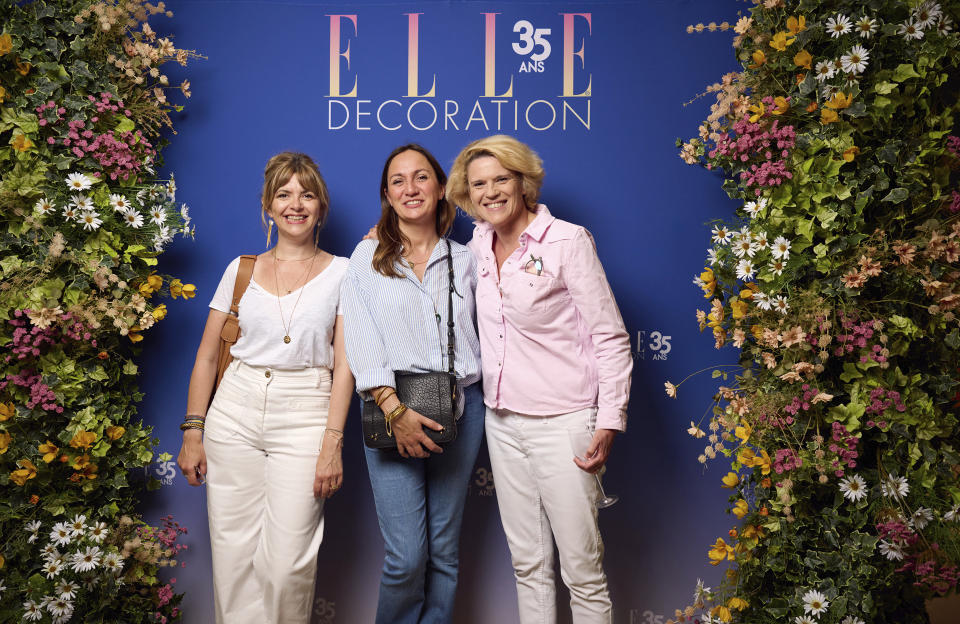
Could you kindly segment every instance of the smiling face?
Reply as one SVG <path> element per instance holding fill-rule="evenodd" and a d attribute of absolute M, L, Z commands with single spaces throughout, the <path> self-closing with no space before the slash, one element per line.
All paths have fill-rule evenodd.
<path fill-rule="evenodd" d="M 397 154 L 390 162 L 387 170 L 385 196 L 390 205 L 396 213 L 401 223 L 419 224 L 426 223 L 434 224 L 436 220 L 437 203 L 443 197 L 444 189 L 427 158 L 417 151 L 409 150 Z"/>
<path fill-rule="evenodd" d="M 271 202 L 269 213 L 276 223 L 278 230 L 278 236 L 283 236 L 298 240 L 304 238 L 312 238 L 314 229 L 320 219 L 320 201 L 316 193 L 302 187 L 296 174 L 293 174 L 287 182 L 279 187 L 275 193 Z"/>
<path fill-rule="evenodd" d="M 488 222 L 498 231 L 509 231 L 519 227 L 525 227 L 529 219 L 529 212 L 524 201 L 522 183 L 519 175 L 503 167 L 499 160 L 492 156 L 480 156 L 472 161 L 467 167 L 467 183 L 472 204 L 482 220 Z"/>

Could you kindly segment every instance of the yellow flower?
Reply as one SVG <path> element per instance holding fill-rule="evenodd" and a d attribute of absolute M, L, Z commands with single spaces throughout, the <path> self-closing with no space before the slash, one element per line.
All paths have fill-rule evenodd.
<path fill-rule="evenodd" d="M 744 424 L 735 428 L 735 436 L 744 442 L 748 440 L 752 432 L 752 427 L 748 424 Z"/>
<path fill-rule="evenodd" d="M 21 152 L 25 152 L 34 147 L 34 143 L 23 134 L 17 134 L 14 138 L 11 144 L 14 150 Z"/>
<path fill-rule="evenodd" d="M 49 463 L 56 459 L 59 448 L 50 441 L 48 440 L 38 447 L 39 452 L 43 454 L 42 458 L 45 463 Z"/>
<path fill-rule="evenodd" d="M 746 446 L 740 447 L 737 457 L 737 461 L 744 466 L 749 467 L 753 467 L 756 456 L 752 448 Z"/>
<path fill-rule="evenodd" d="M 185 299 L 189 299 L 195 296 L 196 287 L 192 284 L 183 284 L 180 279 L 173 279 L 170 284 L 170 295 L 175 299 L 181 296 Z"/>
<path fill-rule="evenodd" d="M 750 116 L 749 120 L 751 123 L 755 123 L 764 116 L 765 112 L 765 106 L 761 101 L 759 104 L 748 106 L 748 111 L 755 113 Z"/>
<path fill-rule="evenodd" d="M 711 609 L 710 613 L 715 619 L 725 623 L 731 621 L 731 613 L 729 609 L 725 606 L 721 605 L 717 605 Z"/>
<path fill-rule="evenodd" d="M 87 454 L 83 454 L 78 456 L 77 456 L 71 466 L 76 470 L 80 470 L 84 468 L 90 464 L 90 456 Z"/>
<path fill-rule="evenodd" d="M 744 301 L 739 300 L 731 302 L 732 315 L 734 319 L 738 319 L 742 318 L 747 315 L 748 309 L 748 304 Z"/>
<path fill-rule="evenodd" d="M 802 31 L 806 29 L 805 21 L 805 16 L 801 16 L 797 17 L 788 17 L 786 24 L 787 28 L 791 33 L 795 35 Z"/>
<path fill-rule="evenodd" d="M 784 97 L 780 96 L 776 96 L 774 99 L 775 108 L 772 112 L 772 114 L 777 115 L 781 115 L 785 113 L 789 110 L 790 106 L 789 102 Z"/>
<path fill-rule="evenodd" d="M 832 109 L 828 108 L 822 108 L 821 111 L 821 123 L 826 124 L 833 123 L 838 121 L 839 117 L 836 111 Z"/>
<path fill-rule="evenodd" d="M 853 96 L 852 94 L 847 95 L 838 91 L 825 104 L 826 107 L 839 110 L 847 108 L 852 104 Z"/>
<path fill-rule="evenodd" d="M 106 428 L 105 432 L 108 438 L 115 441 L 123 436 L 125 432 L 125 428 L 121 426 L 110 426 Z"/>
<path fill-rule="evenodd" d="M 769 44 L 773 48 L 782 52 L 790 45 L 796 41 L 795 37 L 789 37 L 790 33 L 782 31 L 774 35 Z"/>
<path fill-rule="evenodd" d="M 96 441 L 99 436 L 96 433 L 83 430 L 78 430 L 69 443 L 71 447 L 81 449 L 90 448 Z"/>
<path fill-rule="evenodd" d="M 856 146 L 851 146 L 842 153 L 842 157 L 844 161 L 848 162 L 852 162 L 856 156 L 860 153 L 860 149 Z"/>
<path fill-rule="evenodd" d="M 15 405 L 12 403 L 0 403 L 0 422 L 6 421 L 16 415 Z"/>
<path fill-rule="evenodd" d="M 8 54 L 13 49 L 12 39 L 10 35 L 6 33 L 0 35 L 0 56 Z"/>
<path fill-rule="evenodd" d="M 765 533 L 761 527 L 754 525 L 747 524 L 743 528 L 741 534 L 742 538 L 747 539 L 759 539 L 763 537 Z"/>
<path fill-rule="evenodd" d="M 710 267 L 705 267 L 705 270 L 700 274 L 700 278 L 703 283 L 701 287 L 704 293 L 704 298 L 709 298 L 713 296 L 716 288 L 716 279 L 713 271 Z"/>
<path fill-rule="evenodd" d="M 167 308 L 165 304 L 160 304 L 154 308 L 151 314 L 156 321 L 162 320 L 167 314 Z"/>
<path fill-rule="evenodd" d="M 162 287 L 163 281 L 162 277 L 155 274 L 156 273 L 151 273 L 147 278 L 147 282 L 154 291 L 158 290 Z"/>
<path fill-rule="evenodd" d="M 742 611 L 750 605 L 746 600 L 738 597 L 733 597 L 728 600 L 727 605 L 729 608 L 739 610 L 737 611 Z"/>
<path fill-rule="evenodd" d="M 793 59 L 794 63 L 799 67 L 807 69 L 811 69 L 812 62 L 812 58 L 811 54 L 804 49 L 803 49 L 795 55 Z"/>
<path fill-rule="evenodd" d="M 92 480 L 97 478 L 97 474 L 98 468 L 96 464 L 88 463 L 82 469 L 70 476 L 70 480 L 74 482 L 80 481 L 84 479 Z"/>
<path fill-rule="evenodd" d="M 12 435 L 5 431 L 0 432 L 0 454 L 5 454 L 9 447 L 9 445 L 12 440 Z"/>
<path fill-rule="evenodd" d="M 0 86 L 0 103 L 2 103 L 3 102 L 5 98 L 6 92 L 4 87 Z"/>
<path fill-rule="evenodd" d="M 753 467 L 760 467 L 762 475 L 769 475 L 771 470 L 772 461 L 767 451 L 761 449 L 761 455 L 756 457 L 753 462 Z"/>
<path fill-rule="evenodd" d="M 716 542 L 708 552 L 708 556 L 710 560 L 711 565 L 717 565 L 726 559 L 733 559 L 733 550 L 722 538 L 718 538 Z"/>
<path fill-rule="evenodd" d="M 20 468 L 11 472 L 10 475 L 10 480 L 20 486 L 24 486 L 27 481 L 36 477 L 37 473 L 37 467 L 28 459 L 22 459 L 17 462 L 17 464 Z"/>
<path fill-rule="evenodd" d="M 723 477 L 722 481 L 723 485 L 722 487 L 726 489 L 732 489 L 736 487 L 739 483 L 739 478 L 737 474 L 733 472 L 729 472 L 726 476 Z"/>
<path fill-rule="evenodd" d="M 15 63 L 17 67 L 17 71 L 23 76 L 26 76 L 29 72 L 32 66 L 29 62 L 22 62 L 18 59 L 16 59 Z"/>
<path fill-rule="evenodd" d="M 136 343 L 142 341 L 143 337 L 140 332 L 143 330 L 138 326 L 132 326 L 128 331 L 127 337 L 129 338 L 131 342 Z"/>
<path fill-rule="evenodd" d="M 756 69 L 760 67 L 766 63 L 766 57 L 764 51 L 757 49 L 752 54 L 753 64 L 747 66 L 750 69 Z"/>
<path fill-rule="evenodd" d="M 739 499 L 735 504 L 732 512 L 738 519 L 742 519 L 749 511 L 747 502 L 743 499 Z"/>

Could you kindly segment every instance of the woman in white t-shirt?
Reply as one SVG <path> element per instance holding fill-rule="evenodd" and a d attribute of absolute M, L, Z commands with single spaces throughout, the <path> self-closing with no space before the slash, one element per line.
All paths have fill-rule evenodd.
<path fill-rule="evenodd" d="M 228 318 L 240 257 L 230 263 L 210 304 L 210 311 L 190 381 L 183 444 L 178 459 L 179 467 L 192 486 L 206 482 L 217 623 L 288 624 L 309 622 L 318 554 L 323 530 L 323 500 L 333 495 L 342 484 L 341 442 L 354 382 L 345 357 L 339 290 L 349 262 L 317 248 L 318 233 L 329 211 L 328 191 L 314 161 L 304 154 L 285 152 L 273 157 L 266 166 L 261 216 L 270 233 L 276 224 L 277 245 L 257 258 L 250 283 L 238 305 L 241 335 L 231 350 L 234 360 L 228 368 L 211 404 L 207 406 L 215 381 L 221 329 Z"/>

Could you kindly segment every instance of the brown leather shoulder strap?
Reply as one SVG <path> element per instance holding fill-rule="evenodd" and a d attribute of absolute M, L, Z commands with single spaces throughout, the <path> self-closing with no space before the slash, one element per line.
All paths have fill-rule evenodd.
<path fill-rule="evenodd" d="M 256 255 L 242 255 L 241 258 L 235 283 L 233 297 L 230 309 L 232 315 L 237 316 L 239 302 L 248 286 L 252 275 L 256 259 Z"/>

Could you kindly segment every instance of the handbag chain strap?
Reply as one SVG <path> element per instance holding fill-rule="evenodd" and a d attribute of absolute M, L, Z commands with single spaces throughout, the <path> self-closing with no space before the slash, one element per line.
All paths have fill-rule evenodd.
<path fill-rule="evenodd" d="M 445 239 L 447 249 L 448 279 L 449 283 L 448 290 L 448 374 L 455 376 L 454 366 L 455 350 L 455 345 L 453 307 L 453 293 L 455 289 L 455 277 L 452 256 L 451 245 L 449 239 Z M 454 400 L 456 400 L 456 384 L 453 384 L 454 388 L 453 393 Z"/>

